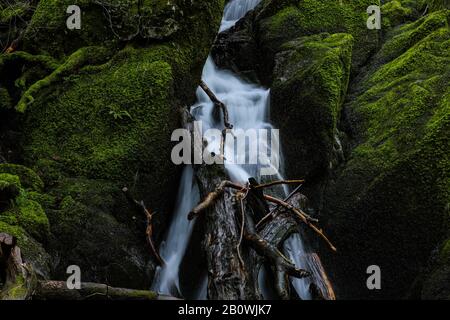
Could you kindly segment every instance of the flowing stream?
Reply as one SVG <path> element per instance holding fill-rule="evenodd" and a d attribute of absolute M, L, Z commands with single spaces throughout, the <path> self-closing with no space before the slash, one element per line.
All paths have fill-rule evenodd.
<path fill-rule="evenodd" d="M 245 82 L 229 71 L 219 69 L 214 65 L 213 58 L 209 57 L 204 67 L 202 79 L 216 95 L 228 108 L 230 120 L 234 127 L 233 132 L 237 135 L 246 133 L 240 132 L 250 129 L 273 129 L 269 117 L 269 105 L 270 91 L 253 84 Z M 192 166 L 186 166 L 183 173 L 172 223 L 164 241 L 160 248 L 160 254 L 166 262 L 166 266 L 157 270 L 152 290 L 165 294 L 178 294 L 182 295 L 179 278 L 180 266 L 193 230 L 193 222 L 187 221 L 187 214 L 199 201 L 199 191 L 194 180 Z M 225 168 L 232 181 L 246 183 L 249 177 L 261 178 L 259 174 L 261 167 L 271 167 L 275 172 L 269 179 L 281 178 L 279 167 L 282 161 L 278 147 L 279 143 L 277 136 L 273 136 L 261 145 L 262 149 L 267 149 L 272 156 L 254 164 L 237 164 L 229 159 L 227 155 L 231 150 L 225 149 Z M 223 122 L 215 117 L 213 112 L 214 106 L 208 96 L 199 88 L 197 92 L 197 103 L 191 107 L 191 112 L 197 121 L 201 121 L 203 132 L 211 128 L 223 129 Z M 250 10 L 258 4 L 261 0 L 233 0 L 226 5 L 220 31 L 226 30 L 232 26 Z M 284 251 L 297 266 L 309 270 L 305 254 L 305 247 L 299 234 L 295 234 L 284 243 Z M 292 283 L 298 294 L 303 299 L 310 299 L 308 288 L 310 280 L 304 279 L 292 279 Z M 208 141 L 208 150 L 220 155 L 220 141 Z M 202 283 L 197 295 L 197 299 L 206 299 L 206 279 Z M 280 193 L 285 194 L 289 190 L 285 189 Z M 258 155 L 263 151 L 258 150 Z"/>

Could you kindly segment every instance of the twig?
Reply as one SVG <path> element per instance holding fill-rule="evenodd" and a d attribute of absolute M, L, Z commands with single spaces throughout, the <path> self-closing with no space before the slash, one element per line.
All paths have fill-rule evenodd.
<path fill-rule="evenodd" d="M 267 188 L 278 185 L 282 185 L 297 184 L 304 184 L 305 182 L 305 180 L 283 180 L 279 181 L 276 181 L 264 184 L 261 184 L 253 187 L 254 189 L 258 189 Z"/>
<path fill-rule="evenodd" d="M 280 205 L 277 205 L 264 217 L 257 223 L 256 228 L 257 229 L 264 225 L 266 221 L 270 218 L 273 218 L 274 212 L 279 209 Z M 286 203 L 299 191 L 302 186 L 302 184 L 301 184 L 293 190 L 284 200 Z"/>
<path fill-rule="evenodd" d="M 152 222 L 153 218 L 153 214 L 147 209 L 143 201 L 139 202 L 132 197 L 131 193 L 127 187 L 124 187 L 122 190 L 129 203 L 134 206 L 134 208 L 141 211 L 145 214 L 147 222 L 146 233 L 147 242 L 150 247 L 152 255 L 156 258 L 157 261 L 160 266 L 164 266 L 165 262 L 161 256 L 159 255 L 158 251 L 155 246 L 152 239 L 153 233 L 153 226 Z"/>
<path fill-rule="evenodd" d="M 188 217 L 189 220 L 193 220 L 195 218 L 204 211 L 212 206 L 224 192 L 226 188 L 230 188 L 240 190 L 245 190 L 245 187 L 235 183 L 228 181 L 222 181 L 218 187 L 212 192 L 208 194 L 204 201 L 203 201 L 199 204 L 193 209 L 189 212 Z"/>
<path fill-rule="evenodd" d="M 296 214 L 297 217 L 299 218 L 316 233 L 327 242 L 327 243 L 334 252 L 338 251 L 337 250 L 336 248 L 326 236 L 321 229 L 319 229 L 314 225 L 310 221 L 315 221 L 300 209 L 296 208 L 289 204 L 281 200 L 271 196 L 267 195 L 265 195 L 265 199 L 268 201 L 273 203 L 278 204 Z"/>
<path fill-rule="evenodd" d="M 214 104 L 217 107 L 221 109 L 224 117 L 224 124 L 225 128 L 229 129 L 233 129 L 233 125 L 229 122 L 229 117 L 228 110 L 225 104 L 219 100 L 206 84 L 203 80 L 200 82 L 200 86 L 202 89 L 208 96 Z"/>
<path fill-rule="evenodd" d="M 240 203 L 241 219 L 241 225 L 240 236 L 239 241 L 236 248 L 237 250 L 239 260 L 243 269 L 245 270 L 245 264 L 241 255 L 240 248 L 243 239 L 245 227 L 245 215 L 243 199 L 244 199 L 241 195 L 239 198 Z"/>

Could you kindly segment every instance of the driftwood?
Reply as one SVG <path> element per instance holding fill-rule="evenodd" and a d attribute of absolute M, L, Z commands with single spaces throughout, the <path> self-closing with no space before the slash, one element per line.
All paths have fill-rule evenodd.
<path fill-rule="evenodd" d="M 258 282 L 258 275 L 264 262 L 268 265 L 274 276 L 274 287 L 279 299 L 289 299 L 291 295 L 291 287 L 289 277 L 295 277 L 300 278 L 312 276 L 311 272 L 297 268 L 281 251 L 282 244 L 292 233 L 297 232 L 298 219 L 304 223 L 326 240 L 332 249 L 335 249 L 326 236 L 312 223 L 318 221 L 305 213 L 302 209 L 295 205 L 299 198 L 292 195 L 285 201 L 266 195 L 262 191 L 266 188 L 282 184 L 303 184 L 303 180 L 276 181 L 262 185 L 255 184 L 251 179 L 246 186 L 221 179 L 217 172 L 213 175 L 204 167 L 200 167 L 197 171 L 197 176 L 204 199 L 187 215 L 190 220 L 206 214 L 206 236 L 205 245 L 209 273 L 208 296 L 212 299 L 246 299 L 253 298 L 247 292 L 255 292 L 257 297 L 261 294 Z M 275 204 L 269 223 L 263 224 L 259 230 L 255 226 L 254 219 L 258 220 L 267 213 L 268 202 Z M 321 283 L 317 288 L 315 297 L 329 299 L 331 295 L 326 293 Z M 250 263 L 253 268 L 245 268 L 245 263 Z M 263 205 L 254 205 L 262 200 Z M 242 241 L 247 245 L 242 247 Z"/>
<path fill-rule="evenodd" d="M 140 202 L 134 199 L 131 193 L 127 187 L 124 187 L 122 190 L 129 203 L 137 210 L 143 212 L 146 217 L 146 238 L 152 254 L 155 258 L 160 266 L 166 265 L 164 261 L 156 248 L 152 239 L 153 235 L 153 224 L 152 222 L 154 213 L 151 213 L 149 209 L 148 210 L 143 201 Z"/>
<path fill-rule="evenodd" d="M 218 201 L 226 188 L 229 188 L 241 191 L 247 191 L 249 187 L 244 186 L 228 181 L 223 181 L 218 184 L 215 190 L 211 191 L 202 202 L 189 213 L 188 218 L 191 220 L 212 206 L 213 206 L 216 201 Z M 265 199 L 270 202 L 285 208 L 289 210 L 294 213 L 297 218 L 298 218 L 317 234 L 328 244 L 331 249 L 336 252 L 337 250 L 336 248 L 324 233 L 324 232 L 312 223 L 318 220 L 311 217 L 300 209 L 293 206 L 277 198 L 268 195 L 264 195 Z M 275 184 L 282 184 L 287 182 L 280 181 Z M 269 186 L 276 185 L 273 183 L 269 184 Z"/>

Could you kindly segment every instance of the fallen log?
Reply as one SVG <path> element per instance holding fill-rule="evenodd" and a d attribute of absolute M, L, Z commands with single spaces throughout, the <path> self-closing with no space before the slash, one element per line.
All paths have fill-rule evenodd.
<path fill-rule="evenodd" d="M 35 273 L 31 265 L 25 264 L 19 246 L 18 248 L 16 238 L 4 233 L 0 233 L 0 274 L 2 278 L 3 286 L 0 287 L 0 300 L 87 300 L 91 299 L 112 300 L 177 300 L 175 298 L 159 294 L 151 291 L 122 288 L 117 288 L 104 284 L 84 282 L 80 283 L 80 289 L 69 289 L 66 281 L 41 280 L 37 280 Z"/>
<path fill-rule="evenodd" d="M 160 295 L 158 293 L 151 291 L 112 287 L 104 284 L 84 282 L 80 284 L 80 289 L 69 289 L 65 281 L 38 281 L 31 298 L 34 300 L 179 300 L 172 297 Z"/>

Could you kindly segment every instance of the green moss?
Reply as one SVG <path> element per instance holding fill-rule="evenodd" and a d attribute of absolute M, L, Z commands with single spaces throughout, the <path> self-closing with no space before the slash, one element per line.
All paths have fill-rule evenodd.
<path fill-rule="evenodd" d="M 17 218 L 19 224 L 31 235 L 38 240 L 45 240 L 48 236 L 50 231 L 48 218 L 45 213 L 40 204 L 32 200 L 29 200 L 26 194 L 21 194 L 16 200 L 17 209 L 19 210 Z"/>
<path fill-rule="evenodd" d="M 6 233 L 17 238 L 17 245 L 20 247 L 22 254 L 25 259 L 27 263 L 31 263 L 38 274 L 44 276 L 48 276 L 49 270 L 49 257 L 40 243 L 30 236 L 21 226 L 8 224 L 0 219 L 0 232 Z"/>
<path fill-rule="evenodd" d="M 0 210 L 0 221 L 13 225 L 18 225 L 25 229 L 29 234 L 39 240 L 45 240 L 49 234 L 49 223 L 46 214 L 39 203 L 30 199 L 28 192 L 23 189 L 22 186 L 27 186 L 35 190 L 41 190 L 43 187 L 42 181 L 29 169 L 22 166 L 7 164 L 0 165 L 0 200 L 4 203 L 10 202 L 7 206 L 3 206 L 3 210 Z M 7 173 L 1 173 L 2 172 L 10 172 L 18 174 L 14 175 Z M 23 182 L 21 185 L 21 179 Z"/>
<path fill-rule="evenodd" d="M 14 197 L 18 195 L 21 189 L 21 186 L 20 181 L 18 176 L 10 174 L 2 173 L 0 173 L 0 190 L 3 194 L 7 193 L 12 197 Z"/>
<path fill-rule="evenodd" d="M 24 112 L 29 105 L 33 103 L 35 94 L 36 96 L 41 90 L 60 80 L 64 77 L 75 72 L 86 64 L 95 64 L 106 60 L 109 53 L 107 49 L 102 47 L 84 47 L 75 52 L 60 66 L 52 73 L 44 79 L 38 81 L 32 85 L 28 89 L 22 96 L 16 107 L 17 112 Z"/>
<path fill-rule="evenodd" d="M 383 287 L 383 297 L 403 297 L 428 260 L 430 253 L 443 238 L 447 218 L 447 208 L 450 198 L 450 161 L 448 151 L 450 147 L 450 57 L 449 53 L 450 31 L 445 24 L 448 10 L 431 14 L 417 22 L 400 27 L 384 46 L 372 62 L 372 66 L 355 88 L 356 97 L 350 98 L 346 109 L 358 146 L 349 154 L 349 159 L 336 181 L 327 190 L 325 215 L 330 215 L 330 228 L 339 241 L 337 245 L 343 254 L 351 257 L 352 263 L 342 262 L 342 274 L 350 275 L 342 280 L 351 286 L 354 294 L 368 295 L 363 280 L 358 275 L 363 274 L 366 266 L 375 261 L 384 269 L 385 283 L 395 283 Z M 372 297 L 380 297 L 375 293 L 370 293 Z"/>
<path fill-rule="evenodd" d="M 337 123 L 349 82 L 353 41 L 353 37 L 348 34 L 336 34 L 330 35 L 325 33 L 296 39 L 283 45 L 276 57 L 273 85 L 271 89 L 271 105 L 276 106 L 271 116 L 277 127 L 281 128 L 281 134 L 296 139 L 283 139 L 283 148 L 286 157 L 292 159 L 301 158 L 301 161 L 290 161 L 287 165 L 287 174 L 293 176 L 299 176 L 309 179 L 318 172 L 328 172 L 331 160 Z"/>
<path fill-rule="evenodd" d="M 431 12 L 440 10 L 445 9 L 450 9 L 450 2 L 446 0 L 428 0 L 426 1 L 429 6 L 429 9 Z"/>
<path fill-rule="evenodd" d="M 0 4 L 0 23 L 9 24 L 12 19 L 17 18 L 26 14 L 30 8 L 30 4 L 25 1 L 11 1 L 13 2 L 9 2 L 6 4 Z"/>
<path fill-rule="evenodd" d="M 0 110 L 5 109 L 10 109 L 12 106 L 12 100 L 6 88 L 0 87 Z"/>
<path fill-rule="evenodd" d="M 413 13 L 413 10 L 410 8 L 402 6 L 402 1 L 396 0 L 386 2 L 381 8 L 383 23 L 383 28 L 389 28 L 403 23 L 409 20 Z"/>
<path fill-rule="evenodd" d="M 377 55 L 376 60 L 379 63 L 377 65 L 391 61 L 394 58 L 399 56 L 434 31 L 443 28 L 448 28 L 448 21 L 450 13 L 447 9 L 442 11 L 436 12 L 426 16 L 412 23 L 404 25 L 388 34 L 387 41 L 383 46 Z"/>
<path fill-rule="evenodd" d="M 16 275 L 15 283 L 11 284 L 0 293 L 1 299 L 4 300 L 24 300 L 26 299 L 28 294 L 28 290 L 26 286 L 26 282 L 23 276 L 24 275 L 18 275 L 17 277 Z"/>
<path fill-rule="evenodd" d="M 112 34 L 109 29 L 109 23 L 103 14 L 103 11 L 100 5 L 96 5 L 93 1 L 87 0 L 44 0 L 40 1 L 24 35 L 24 47 L 26 51 L 33 53 L 38 53 L 60 58 L 75 51 L 82 46 L 91 46 L 97 44 L 105 44 L 112 40 Z M 78 5 L 82 10 L 82 26 L 81 30 L 69 30 L 66 25 L 66 21 L 70 15 L 65 12 L 69 5 Z"/>
<path fill-rule="evenodd" d="M 0 173 L 7 173 L 15 175 L 19 177 L 21 184 L 24 188 L 29 189 L 40 192 L 44 189 L 44 184 L 40 177 L 32 170 L 26 167 L 21 165 L 11 164 L 0 164 Z"/>
<path fill-rule="evenodd" d="M 375 1 L 358 0 L 360 1 L 349 0 L 337 1 L 333 0 L 325 1 L 305 0 L 294 3 L 286 1 L 281 1 L 285 3 L 290 3 L 270 17 L 267 17 L 261 21 L 262 36 L 262 40 L 267 49 L 276 52 L 278 47 L 283 43 L 303 35 L 310 35 L 324 32 L 333 33 L 347 33 L 352 35 L 355 39 L 355 45 L 353 53 L 353 62 L 354 66 L 360 66 L 378 45 L 378 34 L 376 30 L 368 30 L 366 23 L 368 16 L 366 12 L 368 5 L 380 4 Z"/>

